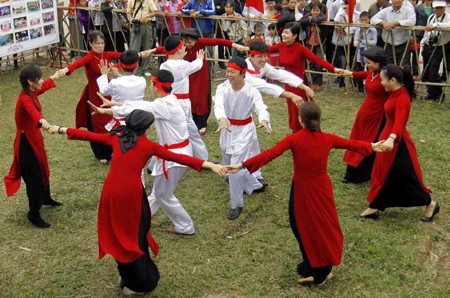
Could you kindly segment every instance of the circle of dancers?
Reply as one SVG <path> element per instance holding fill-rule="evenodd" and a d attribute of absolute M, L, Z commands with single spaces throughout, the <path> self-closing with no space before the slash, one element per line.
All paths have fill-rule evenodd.
<path fill-rule="evenodd" d="M 156 256 L 160 248 L 150 233 L 151 217 L 161 208 L 174 224 L 166 232 L 182 235 L 195 235 L 194 221 L 175 195 L 176 186 L 188 167 L 199 171 L 206 169 L 226 178 L 229 185 L 230 207 L 227 219 L 236 220 L 244 210 L 244 195 L 266 191 L 268 184 L 263 177 L 261 168 L 287 151 L 292 151 L 293 169 L 288 210 L 291 229 L 298 243 L 302 259 L 296 266 L 299 284 L 322 286 L 333 278 L 332 267 L 342 263 L 343 236 L 334 202 L 332 184 L 327 172 L 328 155 L 332 149 L 345 149 L 344 162 L 348 165 L 343 182 L 352 183 L 372 181 L 367 195 L 368 207 L 356 217 L 376 220 L 386 208 L 425 206 L 422 222 L 432 222 L 440 210 L 440 205 L 430 197 L 431 190 L 425 186 L 414 143 L 406 128 L 414 94 L 414 81 L 408 68 L 387 64 L 386 54 L 380 47 L 372 47 L 362 53 L 367 71 L 352 72 L 334 67 L 295 41 L 299 33 L 297 24 L 291 23 L 284 27 L 281 43 L 269 47 L 263 42 L 253 42 L 249 48 L 222 39 L 202 38 L 194 29 L 184 29 L 179 36 L 169 36 L 161 47 L 141 52 L 130 50 L 121 53 L 105 51 L 105 37 L 100 31 L 92 31 L 89 35 L 90 52 L 86 55 L 43 81 L 41 69 L 34 65 L 25 66 L 18 75 L 22 89 L 17 100 L 15 113 L 16 131 L 13 162 L 9 174 L 4 178 L 7 195 L 12 196 L 18 191 L 23 177 L 29 204 L 28 219 L 35 227 L 46 229 L 52 226 L 39 215 L 42 206 L 62 206 L 51 197 L 48 162 L 41 130 L 66 136 L 68 140 L 88 141 L 95 156 L 101 164 L 112 164 L 103 186 L 98 211 L 98 242 L 100 259 L 109 253 L 118 263 L 119 283 L 124 295 L 144 294 L 153 291 L 161 277 L 148 249 Z M 357 80 L 365 80 L 366 97 L 357 114 L 349 140 L 321 131 L 321 111 L 313 91 L 304 82 L 306 60 L 342 76 L 351 76 Z M 81 68 L 85 69 L 87 81 L 76 109 L 76 128 L 51 124 L 43 116 L 39 95 L 55 87 L 55 81 Z M 286 136 L 273 147 L 261 152 L 256 129 L 272 132 L 270 115 L 260 92 L 287 100 L 289 125 L 293 133 Z M 212 97 L 210 77 L 204 51 L 205 46 L 221 45 L 249 52 L 248 58 L 233 57 L 226 66 L 226 81 L 218 85 Z M 221 165 L 208 161 L 208 152 L 202 137 L 206 132 L 211 108 L 218 123 L 217 133 L 222 157 Z M 156 53 L 165 54 L 166 60 L 152 75 L 149 87 L 153 101 L 143 100 L 147 84 L 145 79 L 135 75 L 140 60 Z M 144 171 L 145 167 L 155 178 L 149 197 L 145 190 Z M 270 53 L 278 53 L 284 69 L 277 69 L 268 63 Z M 158 141 L 148 140 L 147 135 L 153 123 Z M 278 80 L 284 87 L 270 83 L 266 79 Z M 116 77 L 109 81 L 108 74 Z"/>

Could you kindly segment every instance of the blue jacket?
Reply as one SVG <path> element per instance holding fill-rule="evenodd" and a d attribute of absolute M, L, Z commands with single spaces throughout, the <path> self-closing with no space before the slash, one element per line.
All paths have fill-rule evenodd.
<path fill-rule="evenodd" d="M 192 0 L 186 4 L 181 10 L 184 15 L 190 15 L 190 10 L 195 9 L 193 10 L 198 11 L 204 16 L 209 16 L 217 14 L 215 10 L 214 0 L 205 0 L 201 7 L 197 0 Z M 197 19 L 199 24 L 200 28 L 199 28 L 203 34 L 206 34 L 214 31 L 214 20 L 210 19 Z M 197 23 L 193 20 L 191 20 L 193 27 L 197 29 Z"/>

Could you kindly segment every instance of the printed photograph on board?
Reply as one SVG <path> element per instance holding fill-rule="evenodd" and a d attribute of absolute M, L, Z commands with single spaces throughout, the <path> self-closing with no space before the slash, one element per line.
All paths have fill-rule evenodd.
<path fill-rule="evenodd" d="M 54 12 L 52 11 L 50 12 L 42 13 L 42 15 L 43 23 L 47 23 L 52 22 L 55 20 Z"/>
<path fill-rule="evenodd" d="M 30 29 L 30 38 L 33 39 L 41 37 L 43 35 L 42 33 L 42 29 L 43 28 L 40 27 L 36 28 Z"/>
<path fill-rule="evenodd" d="M 27 2 L 28 13 L 32 13 L 36 12 L 40 10 L 40 4 L 38 0 L 34 1 Z"/>
<path fill-rule="evenodd" d="M 8 18 L 11 17 L 11 6 L 3 6 L 5 7 L 0 7 L 0 19 L 4 18 Z"/>
<path fill-rule="evenodd" d="M 12 24 L 11 20 L 3 20 L 5 21 L 0 21 L 0 29 L 2 33 L 4 33 L 10 31 L 12 28 Z"/>
<path fill-rule="evenodd" d="M 27 26 L 27 17 L 18 17 L 20 18 L 15 18 L 14 21 L 14 29 L 19 29 L 28 27 Z"/>
<path fill-rule="evenodd" d="M 46 9 L 53 8 L 53 1 L 51 0 L 41 0 L 41 6 L 43 10 Z"/>
<path fill-rule="evenodd" d="M 49 24 L 51 25 L 45 25 L 44 28 L 44 35 L 48 35 L 56 33 L 56 29 L 54 24 Z"/>
<path fill-rule="evenodd" d="M 15 41 L 19 43 L 22 42 L 29 40 L 28 30 L 21 30 L 23 31 L 16 32 L 15 35 Z"/>
<path fill-rule="evenodd" d="M 10 34 L 2 35 L 0 35 L 0 46 L 6 46 L 14 44 L 13 35 L 11 32 Z"/>

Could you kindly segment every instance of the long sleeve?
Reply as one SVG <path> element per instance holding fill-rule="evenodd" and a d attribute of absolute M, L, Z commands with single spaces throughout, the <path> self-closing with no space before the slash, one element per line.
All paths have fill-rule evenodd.
<path fill-rule="evenodd" d="M 206 16 L 215 15 L 216 13 L 214 2 L 213 0 L 205 0 L 206 4 L 204 3 L 202 7 L 201 7 L 199 11 L 202 14 L 200 15 Z"/>
<path fill-rule="evenodd" d="M 281 87 L 275 84 L 268 83 L 265 79 L 256 78 L 249 74 L 247 74 L 245 78 L 246 83 L 247 83 L 254 87 L 259 91 L 273 96 L 279 98 L 285 90 Z"/>
<path fill-rule="evenodd" d="M 251 173 L 259 169 L 271 161 L 277 158 L 287 150 L 291 148 L 295 134 L 291 134 L 286 137 L 271 148 L 266 150 L 255 156 L 243 162 L 244 167 Z"/>
<path fill-rule="evenodd" d="M 113 88 L 112 81 L 108 83 L 108 79 L 107 75 L 101 75 L 101 76 L 97 78 L 97 83 L 99 88 L 99 92 L 103 95 L 111 95 L 113 92 Z"/>
<path fill-rule="evenodd" d="M 252 96 L 253 104 L 253 108 L 254 112 L 258 115 L 258 118 L 259 122 L 264 121 L 265 121 L 270 124 L 270 115 L 268 111 L 267 110 L 267 105 L 264 104 L 261 94 L 258 92 L 253 92 Z"/>
<path fill-rule="evenodd" d="M 268 68 L 266 75 L 269 79 L 276 80 L 282 83 L 290 85 L 290 86 L 295 88 L 299 86 L 299 85 L 303 83 L 303 80 L 297 76 L 293 74 L 288 71 L 281 69 L 277 69 L 270 65 L 266 64 L 265 68 Z"/>
<path fill-rule="evenodd" d="M 369 74 L 369 72 L 365 71 L 356 71 L 358 72 L 353 72 L 352 75 L 353 79 L 358 80 L 356 81 L 360 81 L 363 80 L 367 78 Z"/>
<path fill-rule="evenodd" d="M 214 113 L 217 120 L 221 119 L 222 118 L 227 118 L 225 111 L 224 102 L 224 95 L 223 90 L 225 82 L 221 84 L 217 86 L 217 87 L 215 96 L 213 96 L 214 108 Z"/>
<path fill-rule="evenodd" d="M 338 135 L 327 134 L 328 136 L 332 138 L 333 144 L 333 148 L 342 149 L 346 149 L 357 152 L 358 153 L 364 156 L 368 156 L 371 155 L 372 151 L 372 147 L 371 143 L 357 140 L 348 140 L 344 138 L 337 136 Z"/>
<path fill-rule="evenodd" d="M 387 9 L 382 9 L 384 10 L 381 10 L 370 19 L 370 24 L 374 25 L 378 25 L 378 24 L 386 19 L 386 15 Z"/>
<path fill-rule="evenodd" d="M 91 58 L 91 53 L 88 53 L 88 54 L 72 63 L 67 66 L 67 67 L 69 70 L 69 74 L 76 70 L 77 69 L 84 66 L 85 64 L 89 63 L 89 62 Z"/>
<path fill-rule="evenodd" d="M 47 78 L 43 83 L 41 89 L 36 91 L 36 93 L 38 96 L 44 93 L 50 89 L 57 87 L 53 79 L 51 78 Z"/>
<path fill-rule="evenodd" d="M 198 42 L 200 46 L 204 47 L 205 46 L 225 46 L 231 48 L 233 43 L 232 41 L 224 39 L 216 38 L 200 38 L 196 41 Z"/>
<path fill-rule="evenodd" d="M 413 9 L 405 7 L 404 8 L 407 9 L 407 18 L 402 20 L 399 20 L 400 26 L 414 26 L 416 22 L 416 15 Z M 403 9 L 403 7 L 401 8 Z"/>
<path fill-rule="evenodd" d="M 84 130 L 72 128 L 68 128 L 67 131 L 67 139 L 72 140 L 77 140 L 88 141 L 102 144 L 107 145 L 111 145 L 111 143 L 112 137 L 107 133 L 100 134 L 91 132 Z"/>
<path fill-rule="evenodd" d="M 125 117 L 133 111 L 137 109 L 152 113 L 156 119 L 160 119 L 167 120 L 171 118 L 170 112 L 160 100 L 156 99 L 150 102 L 148 101 L 127 101 L 121 106 L 116 106 L 112 107 L 113 115 L 117 117 Z"/>
<path fill-rule="evenodd" d="M 307 48 L 303 46 L 302 47 L 302 48 L 305 58 L 314 64 L 326 69 L 331 72 L 334 72 L 336 67 L 329 63 L 325 60 L 315 55 Z"/>
<path fill-rule="evenodd" d="M 190 15 L 190 11 L 193 4 L 193 0 L 192 0 L 188 2 L 185 6 L 181 8 L 181 12 L 185 15 Z"/>
<path fill-rule="evenodd" d="M 395 110 L 395 118 L 393 127 L 391 133 L 393 133 L 397 135 L 397 136 L 401 136 L 406 127 L 408 121 L 411 105 L 410 100 L 406 92 L 404 96 L 402 96 L 398 97 L 397 100 Z"/>
<path fill-rule="evenodd" d="M 202 68 L 203 64 L 203 60 L 197 59 L 195 59 L 195 60 L 187 64 L 187 66 L 184 70 L 187 75 L 191 75 L 191 74 L 196 72 L 200 70 Z"/>

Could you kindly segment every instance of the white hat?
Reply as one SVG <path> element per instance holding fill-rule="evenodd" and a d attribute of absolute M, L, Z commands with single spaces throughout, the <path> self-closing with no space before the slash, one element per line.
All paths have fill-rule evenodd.
<path fill-rule="evenodd" d="M 445 7 L 447 6 L 445 1 L 443 1 L 435 0 L 434 2 L 433 0 L 432 6 L 433 8 L 440 7 Z"/>

